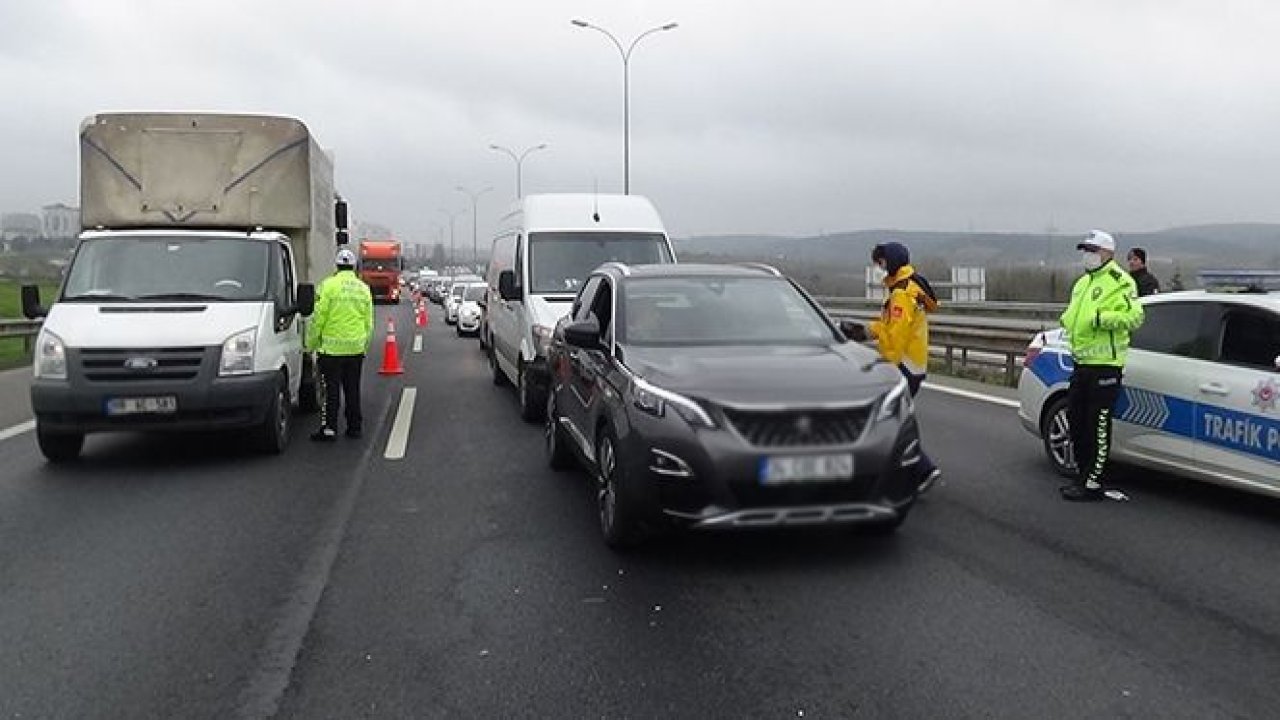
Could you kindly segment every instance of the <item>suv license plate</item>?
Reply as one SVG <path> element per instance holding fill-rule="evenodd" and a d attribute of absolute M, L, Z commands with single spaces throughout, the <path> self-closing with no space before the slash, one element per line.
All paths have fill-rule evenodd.
<path fill-rule="evenodd" d="M 176 396 L 160 396 L 155 397 L 113 398 L 106 400 L 106 414 L 112 416 L 134 414 L 169 414 L 177 411 Z"/>
<path fill-rule="evenodd" d="M 773 456 L 762 459 L 760 466 L 760 484 L 770 485 L 830 481 L 852 480 L 854 472 L 854 457 L 851 452 L 841 454 L 784 456 Z"/>

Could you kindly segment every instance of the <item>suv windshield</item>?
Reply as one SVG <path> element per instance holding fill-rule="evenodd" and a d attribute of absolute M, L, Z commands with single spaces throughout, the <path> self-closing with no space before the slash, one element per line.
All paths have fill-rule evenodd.
<path fill-rule="evenodd" d="M 122 236 L 86 239 L 82 242 L 69 269 L 62 300 L 90 299 L 136 300 L 184 298 L 233 301 L 258 300 L 266 297 L 269 269 L 269 244 L 258 240 L 219 237 L 147 236 Z"/>
<path fill-rule="evenodd" d="M 788 281 L 780 278 L 706 277 L 682 277 L 678 278 L 632 278 L 624 283 L 622 322 L 618 330 L 620 341 L 634 345 L 693 345 L 824 344 L 833 341 L 833 332 L 825 320 Z"/>
<path fill-rule="evenodd" d="M 467 301 L 480 301 L 484 299 L 487 288 L 487 285 L 470 285 L 466 287 L 463 299 Z"/>
<path fill-rule="evenodd" d="M 616 261 L 631 265 L 672 263 L 665 236 L 661 233 L 641 232 L 567 232 L 530 232 L 529 239 L 531 293 L 576 293 L 587 276 L 597 267 L 605 262 Z"/>

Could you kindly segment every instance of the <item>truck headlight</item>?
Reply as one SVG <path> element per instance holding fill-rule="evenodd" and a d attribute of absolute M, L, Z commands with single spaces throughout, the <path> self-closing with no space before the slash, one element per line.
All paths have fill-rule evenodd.
<path fill-rule="evenodd" d="M 254 358 L 256 343 L 257 328 L 251 328 L 233 335 L 223 343 L 219 368 L 219 376 L 230 376 L 250 374 L 254 369 Z"/>
<path fill-rule="evenodd" d="M 67 376 L 67 368 L 65 346 L 62 340 L 54 333 L 46 329 L 42 329 L 38 335 L 34 353 L 34 377 L 44 379 L 65 380 Z"/>

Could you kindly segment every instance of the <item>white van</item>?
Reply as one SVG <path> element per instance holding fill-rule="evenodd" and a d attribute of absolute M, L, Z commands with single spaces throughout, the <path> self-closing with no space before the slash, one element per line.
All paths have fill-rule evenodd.
<path fill-rule="evenodd" d="M 517 386 L 522 417 L 532 422 L 540 419 L 545 409 L 549 377 L 546 364 L 547 351 L 555 324 L 567 314 L 580 286 L 595 268 L 611 260 L 631 264 L 659 264 L 676 262 L 673 249 L 657 212 L 650 200 L 634 195 L 568 194 L 543 194 L 523 197 L 501 221 L 494 241 L 487 281 L 490 287 L 482 334 L 496 386 L 511 383 Z"/>

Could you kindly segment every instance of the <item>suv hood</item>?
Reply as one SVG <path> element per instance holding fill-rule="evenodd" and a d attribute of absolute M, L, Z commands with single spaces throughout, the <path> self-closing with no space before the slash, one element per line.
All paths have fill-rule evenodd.
<path fill-rule="evenodd" d="M 875 352 L 854 343 L 826 346 L 742 346 L 678 348 L 623 347 L 624 362 L 635 374 L 656 385 L 694 398 L 728 406 L 769 405 L 816 405 L 866 402 L 880 396 L 902 378 L 897 369 L 879 360 Z"/>

